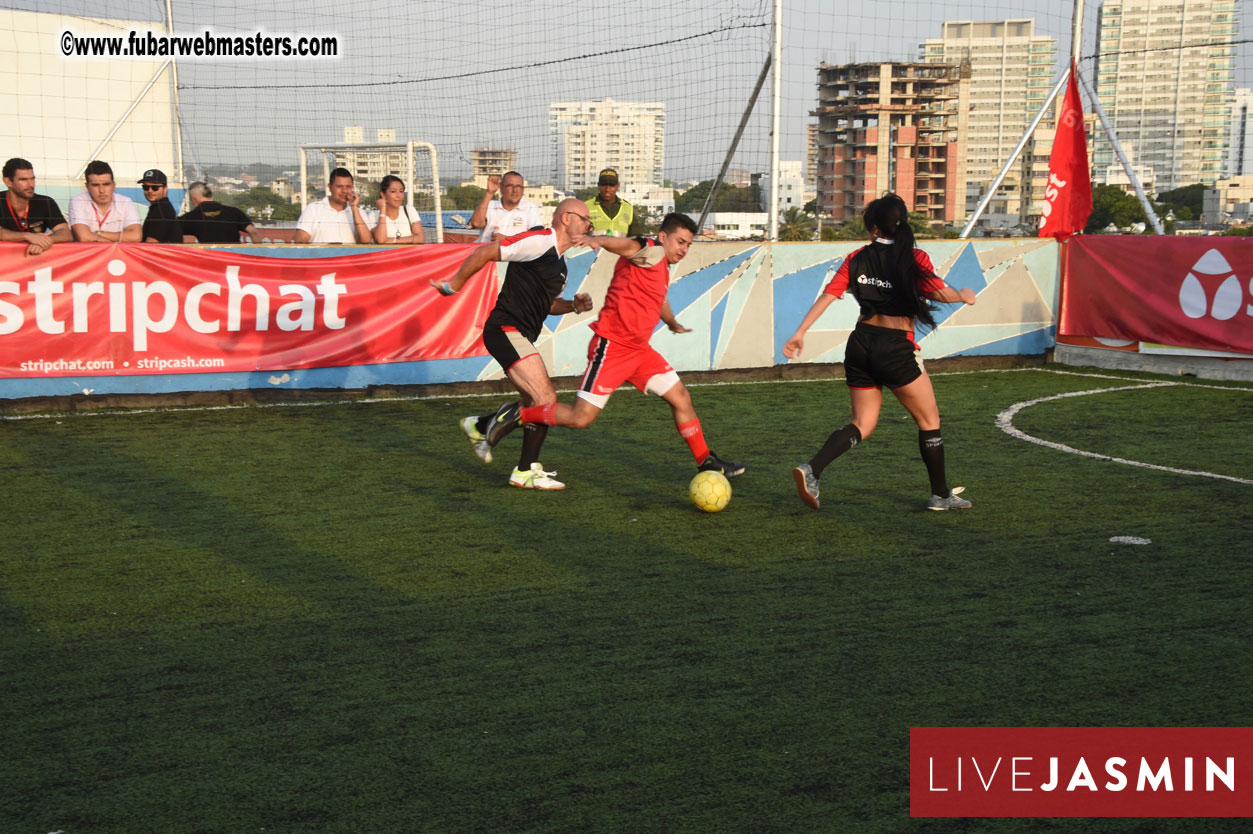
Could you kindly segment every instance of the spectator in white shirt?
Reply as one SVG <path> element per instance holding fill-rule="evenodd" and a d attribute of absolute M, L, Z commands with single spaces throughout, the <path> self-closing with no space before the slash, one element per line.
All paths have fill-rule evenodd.
<path fill-rule="evenodd" d="M 406 191 L 404 183 L 400 178 L 393 175 L 386 175 L 380 185 L 380 195 L 377 204 L 379 210 L 378 222 L 373 231 L 374 242 L 381 244 L 421 244 L 425 242 L 420 216 L 417 211 L 405 204 Z"/>
<path fill-rule="evenodd" d="M 142 238 L 142 226 L 136 206 L 129 197 L 114 194 L 116 186 L 112 169 L 106 162 L 96 160 L 89 163 L 85 169 L 86 181 L 86 191 L 71 197 L 69 209 L 69 221 L 75 240 L 81 242 L 140 242 Z"/>
<path fill-rule="evenodd" d="M 338 167 L 331 171 L 325 199 L 307 204 L 301 213 L 294 243 L 347 244 L 370 243 L 373 239 L 369 224 L 359 205 L 360 200 L 354 189 L 353 177 L 347 169 Z"/>
<path fill-rule="evenodd" d="M 524 181 L 520 174 L 511 170 L 502 177 L 493 175 L 488 177 L 487 190 L 471 218 L 469 228 L 482 229 L 479 242 L 492 242 L 544 225 L 537 205 L 523 199 Z M 502 195 L 500 200 L 491 199 L 498 189 Z"/>

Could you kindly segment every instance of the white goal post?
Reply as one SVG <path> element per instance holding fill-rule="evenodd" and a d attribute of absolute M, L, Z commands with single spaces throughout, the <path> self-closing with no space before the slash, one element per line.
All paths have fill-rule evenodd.
<path fill-rule="evenodd" d="M 302 207 L 308 203 L 308 153 L 315 152 L 322 157 L 323 183 L 328 183 L 334 155 L 349 153 L 366 157 L 381 157 L 385 163 L 388 154 L 404 154 L 405 160 L 404 167 L 408 206 L 415 209 L 414 195 L 429 185 L 433 199 L 433 209 L 435 221 L 435 242 L 443 243 L 443 231 L 441 194 L 436 147 L 431 143 L 410 141 L 406 143 L 344 143 L 320 145 L 299 145 L 301 183 L 300 198 Z M 430 159 L 429 170 L 424 169 L 419 172 L 416 159 L 419 153 L 424 154 Z M 389 167 L 376 161 L 367 164 Z M 359 175 L 354 171 L 354 179 Z"/>

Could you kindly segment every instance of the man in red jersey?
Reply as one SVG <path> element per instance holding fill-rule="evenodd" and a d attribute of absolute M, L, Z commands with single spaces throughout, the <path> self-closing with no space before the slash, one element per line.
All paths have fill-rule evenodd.
<path fill-rule="evenodd" d="M 675 319 L 667 298 L 671 267 L 686 255 L 698 227 L 683 213 L 670 213 L 664 218 L 656 239 L 601 236 L 576 237 L 574 243 L 609 251 L 619 256 L 598 320 L 591 325 L 594 335 L 589 344 L 589 362 L 578 391 L 576 403 L 572 407 L 555 401 L 521 408 L 516 418 L 521 423 L 585 428 L 594 421 L 618 386 L 627 381 L 642 392 L 657 394 L 671 406 L 677 430 L 688 445 L 700 470 L 715 470 L 731 478 L 743 473 L 747 467 L 721 459 L 708 448 L 689 393 L 670 364 L 648 342 L 659 320 L 664 321 L 672 332 L 689 332 Z"/>

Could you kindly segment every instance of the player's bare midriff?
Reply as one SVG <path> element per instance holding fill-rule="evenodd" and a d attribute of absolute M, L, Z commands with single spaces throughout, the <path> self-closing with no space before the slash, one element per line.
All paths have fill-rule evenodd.
<path fill-rule="evenodd" d="M 914 328 L 914 322 L 912 317 L 906 316 L 892 316 L 881 314 L 876 314 L 858 320 L 870 325 L 884 328 L 900 330 L 912 332 Z"/>

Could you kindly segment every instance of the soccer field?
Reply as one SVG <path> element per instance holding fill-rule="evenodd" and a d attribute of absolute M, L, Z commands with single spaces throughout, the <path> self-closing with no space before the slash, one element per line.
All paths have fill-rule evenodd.
<path fill-rule="evenodd" d="M 1253 385 L 1055 367 L 935 374 L 951 484 L 965 486 L 972 511 L 931 513 L 914 423 L 889 396 L 877 432 L 826 470 L 819 513 L 798 501 L 790 475 L 849 414 L 842 380 L 692 385 L 707 439 L 720 455 L 749 464 L 725 512 L 705 515 L 686 499 L 694 467 L 663 402 L 623 389 L 589 430 L 551 429 L 542 460 L 569 488 L 554 494 L 508 488 L 519 438 L 506 438 L 490 467 L 477 461 L 456 422 L 499 405 L 502 395 L 26 417 L 3 420 L 6 510 L 0 564 L 0 831 L 15 834 L 134 832 L 1064 832 L 1247 831 L 1245 820 L 911 820 L 908 815 L 909 726 L 1241 726 L 1253 724 L 1253 547 Z"/>

